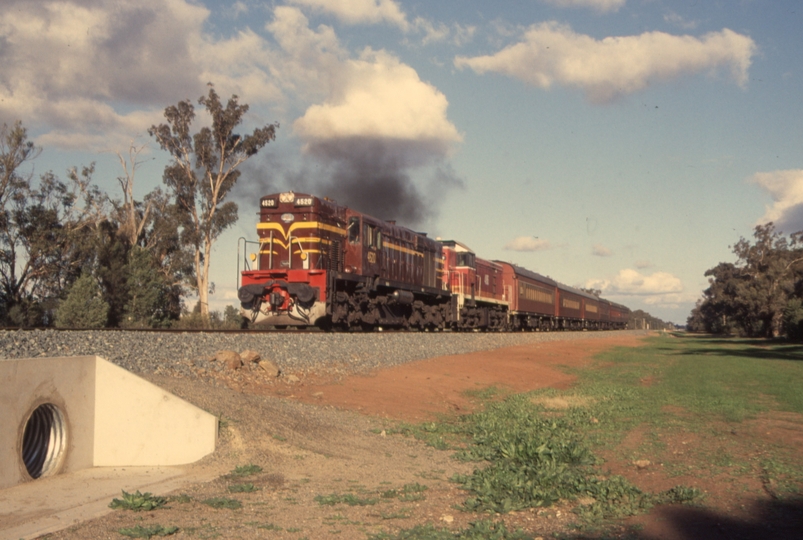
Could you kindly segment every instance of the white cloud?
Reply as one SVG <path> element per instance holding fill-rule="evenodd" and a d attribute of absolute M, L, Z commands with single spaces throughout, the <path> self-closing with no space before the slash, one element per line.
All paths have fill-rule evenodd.
<path fill-rule="evenodd" d="M 691 30 L 697 27 L 698 25 L 697 21 L 688 21 L 676 13 L 674 12 L 670 12 L 665 14 L 663 18 L 666 23 L 676 26 L 685 30 Z"/>
<path fill-rule="evenodd" d="M 595 244 L 592 248 L 592 255 L 602 257 L 609 257 L 613 255 L 613 252 L 608 248 L 600 244 Z"/>
<path fill-rule="evenodd" d="M 244 31 L 228 39 L 215 38 L 205 33 L 203 28 L 210 13 L 205 7 L 181 0 L 63 0 L 58 2 L 16 2 L 14 9 L 0 10 L 0 122 L 23 120 L 26 126 L 43 134 L 37 137 L 37 143 L 72 149 L 99 151 L 126 146 L 131 137 L 144 132 L 151 124 L 161 121 L 164 107 L 181 99 L 193 99 L 204 93 L 206 82 L 213 81 L 221 94 L 236 93 L 250 104 L 280 100 L 283 90 L 275 81 L 276 51 L 271 51 L 265 40 L 250 31 Z"/>
<path fill-rule="evenodd" d="M 706 71 L 713 72 L 720 68 L 727 68 L 737 84 L 744 85 L 747 81 L 748 71 L 756 46 L 751 38 L 726 29 L 706 34 L 701 38 L 686 35 L 677 36 L 659 32 L 649 32 L 634 36 L 610 37 L 598 40 L 590 36 L 576 33 L 569 27 L 552 21 L 532 26 L 525 32 L 523 40 L 492 55 L 473 57 L 457 57 L 454 62 L 457 68 L 469 67 L 478 73 L 497 72 L 519 79 L 534 86 L 547 89 L 556 84 L 580 88 L 589 100 L 596 103 L 610 102 L 621 96 L 642 90 L 655 82 L 673 79 L 684 75 Z"/>
<path fill-rule="evenodd" d="M 502 249 L 523 252 L 531 252 L 547 250 L 552 248 L 551 243 L 547 240 L 531 236 L 519 236 L 506 244 Z"/>
<path fill-rule="evenodd" d="M 643 269 L 650 268 L 654 266 L 653 263 L 648 260 L 637 260 L 639 261 L 635 261 L 634 266 L 638 269 Z"/>
<path fill-rule="evenodd" d="M 406 31 L 410 26 L 404 13 L 397 2 L 393 0 L 290 0 L 290 3 L 333 15 L 341 21 L 348 24 L 368 24 L 387 23 L 395 25 Z"/>
<path fill-rule="evenodd" d="M 626 3 L 626 0 L 542 0 L 542 2 L 563 8 L 577 7 L 586 8 L 591 8 L 601 12 L 616 11 Z"/>
<path fill-rule="evenodd" d="M 749 180 L 769 193 L 773 200 L 772 206 L 768 206 L 764 215 L 758 223 L 774 222 L 777 230 L 789 233 L 796 232 L 803 229 L 803 170 L 785 170 L 763 173 L 757 173 Z"/>
<path fill-rule="evenodd" d="M 443 23 L 435 23 L 423 18 L 419 17 L 414 20 L 414 27 L 416 31 L 424 34 L 422 41 L 423 45 L 440 42 L 449 42 L 457 46 L 461 46 L 471 41 L 476 33 L 476 27 L 454 24 L 450 27 Z"/>
<path fill-rule="evenodd" d="M 359 137 L 395 139 L 406 141 L 424 141 L 437 146 L 436 153 L 447 154 L 449 145 L 463 140 L 456 128 L 446 117 L 448 102 L 445 96 L 432 85 L 421 80 L 415 70 L 387 52 L 366 49 L 359 58 L 346 61 L 340 66 L 342 77 L 325 103 L 313 105 L 294 124 L 294 131 L 307 141 L 315 141 Z"/>
<path fill-rule="evenodd" d="M 604 294 L 630 296 L 652 296 L 682 293 L 683 289 L 681 280 L 668 272 L 655 272 L 649 275 L 644 275 L 633 269 L 623 269 L 614 277 L 607 279 L 594 279 L 586 281 L 586 287 L 600 289 Z"/>

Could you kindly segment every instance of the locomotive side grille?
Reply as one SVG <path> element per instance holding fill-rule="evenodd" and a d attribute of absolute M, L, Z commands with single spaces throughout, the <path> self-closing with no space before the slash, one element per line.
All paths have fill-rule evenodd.
<path fill-rule="evenodd" d="M 341 241 L 332 239 L 330 246 L 328 260 L 328 270 L 342 273 L 344 264 L 343 257 L 343 252 L 341 248 Z"/>

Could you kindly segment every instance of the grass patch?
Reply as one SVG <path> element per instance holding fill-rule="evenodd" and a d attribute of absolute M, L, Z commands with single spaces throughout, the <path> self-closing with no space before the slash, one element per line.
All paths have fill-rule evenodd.
<path fill-rule="evenodd" d="M 402 519 L 406 519 L 410 518 L 412 514 L 412 510 L 408 508 L 403 508 L 394 512 L 380 512 L 380 518 L 383 520 Z"/>
<path fill-rule="evenodd" d="M 252 483 L 242 483 L 240 484 L 236 484 L 228 486 L 228 491 L 234 493 L 247 493 L 254 492 L 260 489 Z"/>
<path fill-rule="evenodd" d="M 466 540 L 530 540 L 534 537 L 521 531 L 508 531 L 504 523 L 487 520 L 471 523 L 467 529 L 457 532 L 452 532 L 445 528 L 437 528 L 431 524 L 423 525 L 418 525 L 412 528 L 403 530 L 395 534 L 386 533 L 368 534 L 369 540 L 453 540 L 457 539 Z"/>
<path fill-rule="evenodd" d="M 549 506 L 561 500 L 574 500 L 579 497 L 592 498 L 595 502 L 582 508 L 580 515 L 585 518 L 597 520 L 631 515 L 641 512 L 666 499 L 683 502 L 677 494 L 692 495 L 691 500 L 696 500 L 699 494 L 680 487 L 669 493 L 654 495 L 643 492 L 622 477 L 605 475 L 595 466 L 599 463 L 581 433 L 593 425 L 590 420 L 572 416 L 550 417 L 526 395 L 515 395 L 502 402 L 490 404 L 485 411 L 466 416 L 463 429 L 471 444 L 456 455 L 459 459 L 487 463 L 470 474 L 453 477 L 472 495 L 463 503 L 464 510 L 505 513 L 526 508 Z"/>
<path fill-rule="evenodd" d="M 108 506 L 113 509 L 119 509 L 135 511 L 149 511 L 164 507 L 168 501 L 165 497 L 155 496 L 148 492 L 143 494 L 138 489 L 134 494 L 122 490 L 122 499 L 114 498 Z"/>
<path fill-rule="evenodd" d="M 244 477 L 260 473 L 263 471 L 262 467 L 254 464 L 245 465 L 234 467 L 236 468 L 229 473 L 229 477 Z"/>
<path fill-rule="evenodd" d="M 393 489 L 385 491 L 381 494 L 381 498 L 390 499 L 396 498 L 399 500 L 405 502 L 417 501 L 426 499 L 423 492 L 427 490 L 428 486 L 419 484 L 417 483 L 405 484 L 401 489 Z"/>
<path fill-rule="evenodd" d="M 344 494 L 317 495 L 314 500 L 323 506 L 333 506 L 339 504 L 345 504 L 351 506 L 368 506 L 377 504 L 380 499 L 368 497 L 359 497 L 351 493 Z"/>
<path fill-rule="evenodd" d="M 152 537 L 157 536 L 162 537 L 174 534 L 179 531 L 178 527 L 172 526 L 168 527 L 164 527 L 158 524 L 147 526 L 138 525 L 130 528 L 122 528 L 118 530 L 118 533 L 124 536 L 135 538 L 144 538 L 149 539 Z"/>

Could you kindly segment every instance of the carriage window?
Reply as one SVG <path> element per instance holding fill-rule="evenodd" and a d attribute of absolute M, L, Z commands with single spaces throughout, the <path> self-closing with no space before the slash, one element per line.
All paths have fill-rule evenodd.
<path fill-rule="evenodd" d="M 382 235 L 381 231 L 377 231 L 376 238 L 376 245 L 378 249 L 382 249 L 383 245 L 382 244 Z"/>
<path fill-rule="evenodd" d="M 360 239 L 360 217 L 353 217 L 349 219 L 348 230 L 348 234 L 349 242 L 353 244 L 359 243 Z"/>

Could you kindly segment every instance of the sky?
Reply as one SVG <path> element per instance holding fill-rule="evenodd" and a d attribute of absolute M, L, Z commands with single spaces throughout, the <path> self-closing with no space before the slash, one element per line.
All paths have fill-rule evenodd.
<path fill-rule="evenodd" d="M 236 304 L 237 238 L 256 239 L 257 199 L 287 189 L 326 197 L 439 238 L 459 240 L 485 259 L 510 261 L 572 286 L 601 289 L 604 297 L 682 324 L 708 284 L 704 272 L 722 261 L 735 261 L 730 246 L 768 220 L 788 234 L 803 228 L 803 7 L 798 0 L 523 0 L 516 1 L 296 0 L 275 1 L 169 0 L 4 0 L 0 12 L 0 124 L 21 121 L 43 151 L 31 167 L 36 176 L 49 170 L 65 178 L 68 169 L 96 163 L 95 182 L 113 197 L 120 198 L 121 155 L 127 159 L 130 146 L 141 147 L 134 194 L 140 198 L 160 184 L 168 157 L 147 134 L 148 127 L 163 122 L 164 108 L 189 98 L 196 104 L 211 82 L 224 100 L 233 95 L 250 106 L 242 131 L 278 121 L 277 139 L 246 163 L 231 199 L 238 203 L 240 219 L 216 244 L 212 261 L 213 310 Z M 209 119 L 199 113 L 196 130 Z"/>

